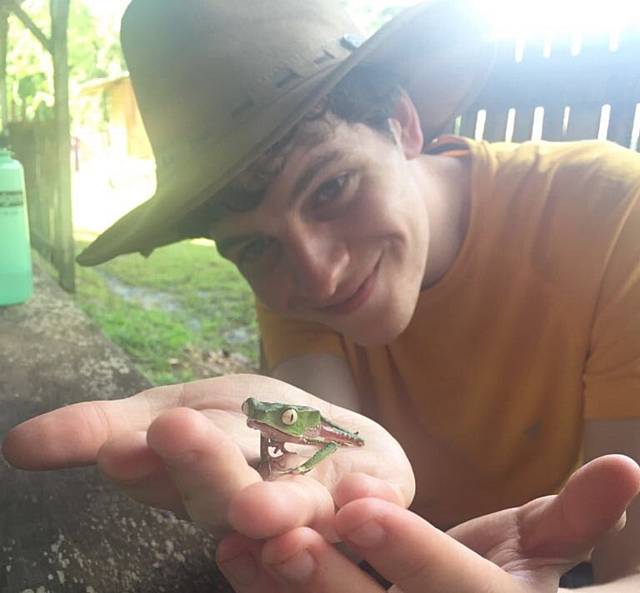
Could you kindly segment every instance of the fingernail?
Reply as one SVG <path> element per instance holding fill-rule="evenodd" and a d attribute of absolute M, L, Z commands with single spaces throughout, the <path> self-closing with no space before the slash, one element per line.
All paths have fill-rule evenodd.
<path fill-rule="evenodd" d="M 242 553 L 232 558 L 218 561 L 221 570 L 229 580 L 241 585 L 249 585 L 255 580 L 257 573 L 257 567 L 255 562 L 249 554 Z"/>
<path fill-rule="evenodd" d="M 270 564 L 268 568 L 285 581 L 297 583 L 303 582 L 309 579 L 316 567 L 315 560 L 307 550 L 302 550 L 283 562 L 276 564 Z"/>
<path fill-rule="evenodd" d="M 372 520 L 367 521 L 343 536 L 349 541 L 357 546 L 365 548 L 375 547 L 381 544 L 385 538 L 386 535 L 384 530 L 378 522 L 372 519 Z"/>

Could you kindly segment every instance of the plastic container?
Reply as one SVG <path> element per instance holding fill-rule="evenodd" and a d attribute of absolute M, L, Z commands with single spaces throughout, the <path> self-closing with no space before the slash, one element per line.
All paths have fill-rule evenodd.
<path fill-rule="evenodd" d="M 28 218 L 25 191 L 24 172 L 21 164 L 12 158 L 11 154 L 7 148 L 0 146 L 0 306 L 22 303 L 29 299 L 33 291 L 33 281 Z"/>

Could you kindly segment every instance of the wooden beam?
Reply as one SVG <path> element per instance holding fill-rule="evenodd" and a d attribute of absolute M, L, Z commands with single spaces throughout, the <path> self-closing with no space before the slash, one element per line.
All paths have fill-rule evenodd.
<path fill-rule="evenodd" d="M 18 18 L 31 33 L 40 41 L 43 46 L 49 53 L 53 53 L 51 40 L 45 35 L 31 19 L 28 14 L 24 11 L 16 0 L 5 0 L 5 4 Z"/>
<path fill-rule="evenodd" d="M 0 117 L 2 128 L 6 129 L 9 120 L 7 86 L 7 71 L 8 37 L 9 24 L 8 21 L 9 12 L 4 5 L 0 5 Z"/>
<path fill-rule="evenodd" d="M 60 273 L 60 283 L 65 290 L 72 292 L 75 288 L 75 249 L 73 236 L 72 213 L 70 155 L 71 151 L 69 97 L 69 73 L 67 35 L 70 0 L 50 0 L 50 9 L 52 28 L 52 51 L 54 71 L 55 113 L 56 120 L 58 185 L 57 190 L 57 222 L 54 240 L 56 265 Z"/>

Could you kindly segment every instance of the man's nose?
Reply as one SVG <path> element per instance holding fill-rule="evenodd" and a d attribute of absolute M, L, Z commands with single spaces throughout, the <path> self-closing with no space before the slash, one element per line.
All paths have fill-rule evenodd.
<path fill-rule="evenodd" d="M 312 300 L 318 304 L 323 304 L 335 294 L 348 264 L 349 257 L 345 242 L 336 237 L 329 225 L 301 225 L 289 230 L 285 247 L 285 253 L 289 261 L 294 283 L 301 296 Z"/>

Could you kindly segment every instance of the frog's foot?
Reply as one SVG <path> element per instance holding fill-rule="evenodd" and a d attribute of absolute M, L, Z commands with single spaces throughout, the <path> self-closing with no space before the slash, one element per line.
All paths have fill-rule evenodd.
<path fill-rule="evenodd" d="M 257 469 L 263 479 L 270 480 L 277 478 L 278 476 L 290 473 L 290 457 L 297 455 L 294 453 L 285 449 L 278 455 L 273 455 L 269 452 L 265 460 L 261 461 Z"/>
<path fill-rule="evenodd" d="M 327 443 L 324 447 L 319 450 L 305 462 L 299 466 L 286 470 L 286 473 L 300 474 L 304 474 L 310 471 L 320 462 L 332 454 L 338 449 L 338 445 L 335 443 Z"/>
<path fill-rule="evenodd" d="M 273 450 L 273 455 L 270 454 L 273 459 L 278 458 L 285 455 L 293 453 L 293 452 L 286 449 L 286 443 L 282 443 L 271 441 L 268 448 Z"/>
<path fill-rule="evenodd" d="M 267 456 L 269 461 L 272 466 L 281 471 L 287 471 L 287 462 L 291 456 L 295 456 L 295 453 L 286 449 L 285 443 L 275 442 L 271 441 L 267 450 Z"/>
<path fill-rule="evenodd" d="M 270 457 L 270 462 L 273 468 L 283 473 L 287 473 L 289 469 L 291 457 L 296 457 L 296 454 L 294 452 L 284 450 L 279 456 Z"/>

